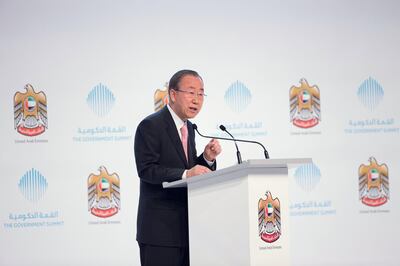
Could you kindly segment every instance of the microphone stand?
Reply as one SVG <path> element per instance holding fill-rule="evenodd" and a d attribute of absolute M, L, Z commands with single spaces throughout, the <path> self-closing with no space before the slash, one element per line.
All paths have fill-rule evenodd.
<path fill-rule="evenodd" d="M 237 156 L 238 164 L 241 164 L 242 162 L 241 154 L 238 147 L 236 140 L 232 134 L 226 130 L 226 128 L 222 125 L 221 124 L 220 129 L 224 131 L 230 136 L 231 136 L 232 140 L 233 140 L 236 147 L 237 153 L 236 152 Z"/>

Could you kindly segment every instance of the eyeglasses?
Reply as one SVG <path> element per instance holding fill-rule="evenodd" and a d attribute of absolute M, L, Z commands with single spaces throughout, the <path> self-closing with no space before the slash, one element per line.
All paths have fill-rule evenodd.
<path fill-rule="evenodd" d="M 198 98 L 202 98 L 201 99 L 206 97 L 207 95 L 202 92 L 198 92 L 198 93 L 194 91 L 190 91 L 186 90 L 176 89 L 176 91 L 183 92 L 187 94 L 190 98 L 195 98 L 197 96 Z"/>

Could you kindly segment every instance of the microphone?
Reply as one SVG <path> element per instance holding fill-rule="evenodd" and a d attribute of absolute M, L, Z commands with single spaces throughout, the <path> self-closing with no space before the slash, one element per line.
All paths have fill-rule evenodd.
<path fill-rule="evenodd" d="M 242 162 L 241 154 L 238 147 L 237 143 L 234 137 L 231 133 L 226 130 L 225 126 L 221 125 L 220 126 L 219 128 L 223 131 L 225 131 L 232 139 L 233 140 L 236 147 L 237 152 L 237 156 L 238 164 L 241 164 Z"/>
<path fill-rule="evenodd" d="M 266 149 L 262 143 L 255 141 L 239 139 L 236 139 L 227 131 L 225 126 L 224 125 L 220 125 L 219 129 L 220 128 L 223 132 L 224 131 L 230 135 L 234 141 L 250 143 L 258 144 L 259 145 L 263 148 L 264 152 L 265 159 L 269 159 L 269 155 Z"/>

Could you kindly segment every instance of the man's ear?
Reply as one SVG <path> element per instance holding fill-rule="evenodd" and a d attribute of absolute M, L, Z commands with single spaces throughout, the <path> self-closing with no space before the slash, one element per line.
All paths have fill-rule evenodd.
<path fill-rule="evenodd" d="M 173 103 L 176 101 L 176 91 L 171 89 L 169 92 L 169 100 L 172 104 Z"/>

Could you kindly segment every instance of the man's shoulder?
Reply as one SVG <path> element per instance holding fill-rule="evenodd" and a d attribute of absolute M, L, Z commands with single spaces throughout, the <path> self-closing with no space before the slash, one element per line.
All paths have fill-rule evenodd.
<path fill-rule="evenodd" d="M 139 126 L 142 126 L 150 124 L 157 125 L 161 125 L 167 122 L 166 121 L 166 120 L 169 114 L 167 107 L 165 107 L 160 110 L 156 112 L 151 114 L 146 117 L 140 122 Z"/>

